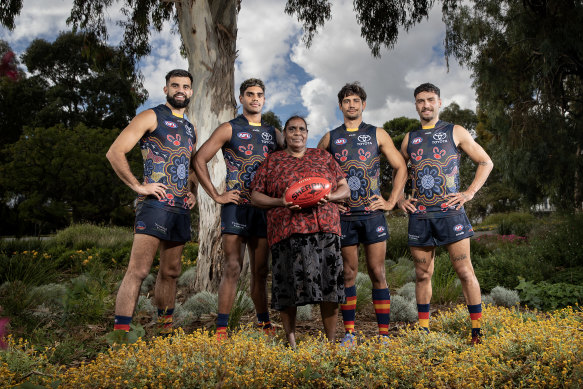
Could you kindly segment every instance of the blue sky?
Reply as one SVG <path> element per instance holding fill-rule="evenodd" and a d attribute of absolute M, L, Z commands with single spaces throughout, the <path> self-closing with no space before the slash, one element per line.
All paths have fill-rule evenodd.
<path fill-rule="evenodd" d="M 382 50 L 380 59 L 372 57 L 356 23 L 352 0 L 337 0 L 333 2 L 332 18 L 319 32 L 309 49 L 303 45 L 301 27 L 296 20 L 284 13 L 285 0 L 243 0 L 238 20 L 237 48 L 239 53 L 235 70 L 235 83 L 236 87 L 246 78 L 257 77 L 266 82 L 266 110 L 272 110 L 284 121 L 293 114 L 306 115 L 310 131 L 309 146 L 314 146 L 324 133 L 340 124 L 341 120 L 337 106 L 336 93 L 346 82 L 360 81 L 369 95 L 363 121 L 380 126 L 390 119 L 401 116 L 416 118 L 412 94 L 413 89 L 422 82 L 431 82 L 441 87 L 444 106 L 454 101 L 464 108 L 475 109 L 476 104 L 469 71 L 450 61 L 450 70 L 446 69 L 443 47 L 445 28 L 441 19 L 440 7 L 434 7 L 429 18 L 405 33 L 401 32 L 398 42 L 392 50 Z M 17 25 L 13 32 L 0 27 L 0 39 L 6 40 L 19 55 L 33 39 L 39 37 L 52 41 L 60 31 L 70 30 L 66 23 L 73 0 L 24 0 L 23 11 L 16 21 Z M 163 77 L 168 70 L 175 68 L 187 68 L 187 61 L 179 55 L 180 36 L 171 34 L 169 24 L 163 31 L 152 36 L 152 54 L 141 61 L 140 67 L 145 77 L 145 86 L 149 93 L 149 100 L 140 110 L 153 106 L 164 100 Z M 118 43 L 121 31 L 114 22 L 122 17 L 116 6 L 107 11 L 110 18 L 110 44 Z"/>

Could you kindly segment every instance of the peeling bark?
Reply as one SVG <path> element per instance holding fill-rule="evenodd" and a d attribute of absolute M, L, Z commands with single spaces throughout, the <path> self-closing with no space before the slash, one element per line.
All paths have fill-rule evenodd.
<path fill-rule="evenodd" d="M 178 21 L 189 63 L 189 70 L 194 78 L 193 85 L 194 95 L 188 111 L 189 118 L 196 125 L 198 134 L 198 146 L 205 142 L 219 124 L 230 120 L 236 115 L 236 102 L 234 98 L 234 66 L 236 54 L 237 17 L 239 2 L 231 0 L 182 0 L 177 6 Z M 198 202 L 200 216 L 199 235 L 200 244 L 197 265 L 197 274 L 193 287 L 195 291 L 217 291 L 222 271 L 223 250 L 221 246 L 220 225 L 220 206 L 213 201 L 202 188 L 198 188 Z M 212 182 L 221 192 L 225 184 L 225 166 L 222 154 L 218 153 L 209 163 L 208 167 Z"/>

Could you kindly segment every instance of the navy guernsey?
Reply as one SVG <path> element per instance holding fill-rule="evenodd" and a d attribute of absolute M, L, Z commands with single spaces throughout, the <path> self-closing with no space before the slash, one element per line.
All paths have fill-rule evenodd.
<path fill-rule="evenodd" d="M 231 138 L 222 148 L 227 170 L 226 179 L 226 191 L 239 190 L 240 194 L 241 204 L 250 204 L 250 185 L 254 177 L 256 170 L 268 154 L 276 150 L 277 146 L 275 128 L 263 122 L 259 123 L 250 123 L 244 115 L 240 115 L 229 122 L 232 128 L 232 134 Z"/>
<path fill-rule="evenodd" d="M 157 126 L 154 131 L 144 134 L 139 142 L 144 164 L 144 183 L 161 183 L 167 186 L 165 198 L 159 200 L 152 196 L 139 195 L 138 202 L 146 201 L 150 204 L 163 207 L 174 212 L 187 213 L 188 209 L 187 201 L 189 166 L 193 148 L 196 141 L 193 126 L 186 118 L 174 115 L 168 106 L 162 104 L 152 108 L 157 118 Z"/>
<path fill-rule="evenodd" d="M 438 121 L 433 128 L 423 128 L 419 130 L 410 132 L 407 150 L 410 159 L 413 191 L 413 197 L 417 199 L 416 207 L 419 210 L 415 213 L 429 213 L 436 217 L 445 216 L 455 212 L 455 207 L 445 207 L 449 195 L 459 191 L 459 171 L 460 153 L 455 144 L 453 137 L 453 124 L 442 121 Z"/>
<path fill-rule="evenodd" d="M 371 197 L 375 195 L 381 195 L 380 188 L 380 153 L 376 135 L 377 127 L 361 122 L 357 131 L 349 131 L 344 124 L 330 132 L 329 150 L 344 172 L 350 189 L 350 196 L 346 202 L 349 209 L 347 213 L 341 214 L 341 219 L 362 219 L 371 217 L 383 212 L 379 210 L 370 211 Z"/>

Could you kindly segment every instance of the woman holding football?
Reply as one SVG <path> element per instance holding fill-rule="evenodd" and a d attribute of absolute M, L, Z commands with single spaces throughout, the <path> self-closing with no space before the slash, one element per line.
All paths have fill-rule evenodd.
<path fill-rule="evenodd" d="M 301 117 L 295 115 L 286 121 L 284 128 L 285 149 L 269 154 L 256 172 L 252 185 L 251 201 L 253 205 L 267 209 L 267 235 L 272 254 L 272 308 L 279 311 L 289 345 L 295 348 L 296 306 L 319 303 L 326 336 L 331 342 L 335 341 L 338 304 L 345 301 L 342 259 L 340 252 L 340 221 L 338 208 L 334 202 L 341 202 L 349 196 L 349 188 L 343 172 L 330 154 L 323 150 L 306 147 L 308 132 L 306 121 Z M 328 181 L 331 185 L 330 193 L 321 198 L 314 206 L 304 208 L 285 200 L 285 191 L 297 182 L 308 177 L 318 177 L 315 181 L 322 182 Z"/>

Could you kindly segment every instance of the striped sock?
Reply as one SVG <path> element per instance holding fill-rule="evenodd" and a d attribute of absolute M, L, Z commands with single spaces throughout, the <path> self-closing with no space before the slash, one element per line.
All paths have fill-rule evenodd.
<path fill-rule="evenodd" d="M 272 325 L 270 321 L 269 312 L 265 312 L 263 313 L 257 313 L 258 325 L 257 323 L 258 328 L 265 329 L 273 328 L 272 327 Z"/>
<path fill-rule="evenodd" d="M 130 328 L 130 324 L 132 320 L 132 316 L 127 316 L 115 315 L 114 327 L 114 331 L 117 330 L 122 330 L 126 332 L 129 332 Z"/>
<path fill-rule="evenodd" d="M 345 288 L 346 304 L 341 304 L 340 306 L 342 314 L 344 326 L 347 333 L 353 333 L 355 324 L 355 314 L 357 298 L 356 293 L 356 285 L 349 287 Z"/>
<path fill-rule="evenodd" d="M 160 334 L 164 335 L 168 335 L 172 333 L 173 320 L 173 316 L 174 308 L 170 309 L 158 309 L 158 313 L 157 326 Z"/>
<path fill-rule="evenodd" d="M 219 313 L 217 317 L 216 326 L 216 335 L 218 340 L 223 340 L 227 338 L 227 329 L 229 318 L 229 314 L 223 314 Z"/>
<path fill-rule="evenodd" d="M 417 304 L 418 313 L 419 327 L 424 330 L 428 332 L 429 332 L 429 318 L 430 304 Z"/>
<path fill-rule="evenodd" d="M 389 323 L 390 319 L 390 292 L 388 288 L 382 289 L 373 289 L 372 294 L 373 302 L 376 316 L 379 330 L 379 335 L 388 336 Z"/>
<path fill-rule="evenodd" d="M 472 326 L 471 334 L 472 338 L 477 338 L 481 337 L 481 325 L 482 311 L 482 307 L 481 303 L 474 305 L 467 305 L 471 320 Z"/>

